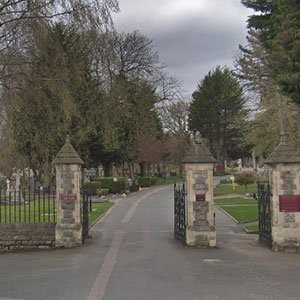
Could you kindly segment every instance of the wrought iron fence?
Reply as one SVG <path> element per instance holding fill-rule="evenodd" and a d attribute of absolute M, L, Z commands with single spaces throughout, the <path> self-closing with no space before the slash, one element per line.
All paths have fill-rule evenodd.
<path fill-rule="evenodd" d="M 258 183 L 257 181 L 258 197 L 258 209 L 259 231 L 259 240 L 264 244 L 270 247 L 271 247 L 272 241 L 272 222 L 271 205 L 271 201 L 272 195 L 271 188 L 269 182 L 267 182 L 259 181 Z"/>
<path fill-rule="evenodd" d="M 184 183 L 181 185 L 174 183 L 174 235 L 175 239 L 176 239 L 184 243 L 185 243 L 186 239 L 186 220 L 185 213 L 186 215 L 185 206 L 185 185 Z"/>
<path fill-rule="evenodd" d="M 81 192 L 81 197 L 82 211 L 81 215 L 82 229 L 82 238 L 83 244 L 89 235 L 89 212 L 93 211 L 92 210 L 92 202 L 91 195 L 90 191 L 84 190 L 82 191 Z"/>
<path fill-rule="evenodd" d="M 0 188 L 0 223 L 45 223 L 49 223 L 56 222 L 56 194 L 55 190 L 47 189 L 29 190 L 9 191 L 5 188 Z"/>

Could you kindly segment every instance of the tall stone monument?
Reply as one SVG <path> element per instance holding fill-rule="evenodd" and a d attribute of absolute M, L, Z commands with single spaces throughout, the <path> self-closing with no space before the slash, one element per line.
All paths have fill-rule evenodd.
<path fill-rule="evenodd" d="M 213 157 L 205 143 L 205 142 L 199 135 L 195 140 L 189 151 L 182 161 L 185 168 L 187 184 L 187 217 L 186 240 L 186 245 L 202 248 L 216 247 L 216 233 L 214 225 L 213 200 L 213 167 L 217 160 Z"/>
<path fill-rule="evenodd" d="M 55 238 L 56 247 L 74 247 L 82 244 L 82 231 L 80 205 L 81 170 L 82 161 L 71 144 L 69 136 L 67 136 L 65 144 L 59 152 L 53 162 L 55 166 L 56 172 L 57 220 Z"/>
<path fill-rule="evenodd" d="M 271 218 L 272 222 L 271 226 L 272 244 L 272 249 L 276 251 L 300 252 L 300 146 L 287 141 L 286 137 L 282 137 L 280 144 L 277 146 L 264 163 L 270 168 L 269 178 L 271 185 L 272 192 L 271 207 Z"/>

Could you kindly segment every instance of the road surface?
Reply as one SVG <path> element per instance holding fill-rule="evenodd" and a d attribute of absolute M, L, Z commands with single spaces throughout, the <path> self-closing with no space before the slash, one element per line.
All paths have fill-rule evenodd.
<path fill-rule="evenodd" d="M 218 248 L 213 250 L 188 248 L 173 240 L 173 191 L 171 186 L 149 188 L 123 199 L 114 206 L 111 213 L 91 229 L 92 238 L 84 246 L 72 249 L 39 251 L 0 255 L 0 299 L 34 299 L 101 300 L 222 300 L 300 300 L 300 254 L 275 253 L 264 247 L 257 245 L 255 235 L 247 235 L 225 215 L 216 209 L 216 217 Z"/>

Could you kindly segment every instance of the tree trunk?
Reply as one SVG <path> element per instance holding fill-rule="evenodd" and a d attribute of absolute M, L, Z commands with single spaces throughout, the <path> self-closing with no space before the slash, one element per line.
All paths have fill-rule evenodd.
<path fill-rule="evenodd" d="M 224 155 L 223 150 L 224 152 L 223 145 L 223 138 L 221 134 L 220 135 L 217 142 L 217 147 L 216 152 L 218 165 L 217 166 L 217 172 L 224 173 L 225 171 L 224 159 Z"/>
<path fill-rule="evenodd" d="M 145 163 L 144 162 L 140 162 L 140 171 L 141 177 L 144 177 L 145 175 Z"/>
<path fill-rule="evenodd" d="M 134 168 L 133 164 L 131 161 L 129 164 L 128 162 L 129 172 L 129 176 L 130 178 L 134 178 L 134 170 L 133 172 Z"/>
<path fill-rule="evenodd" d="M 179 174 L 182 179 L 184 172 L 183 164 L 181 162 L 179 165 Z"/>
<path fill-rule="evenodd" d="M 252 159 L 253 169 L 256 170 L 257 170 L 256 157 L 254 152 L 252 152 Z"/>
<path fill-rule="evenodd" d="M 112 163 L 111 161 L 107 161 L 103 163 L 104 175 L 104 177 L 111 177 L 112 173 Z"/>

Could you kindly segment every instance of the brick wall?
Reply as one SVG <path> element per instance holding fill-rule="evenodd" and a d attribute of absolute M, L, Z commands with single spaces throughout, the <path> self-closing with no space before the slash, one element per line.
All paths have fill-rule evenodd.
<path fill-rule="evenodd" d="M 48 248 L 55 247 L 55 223 L 0 223 L 0 252 L 7 251 L 26 249 L 31 249 L 38 248 L 43 249 Z"/>

